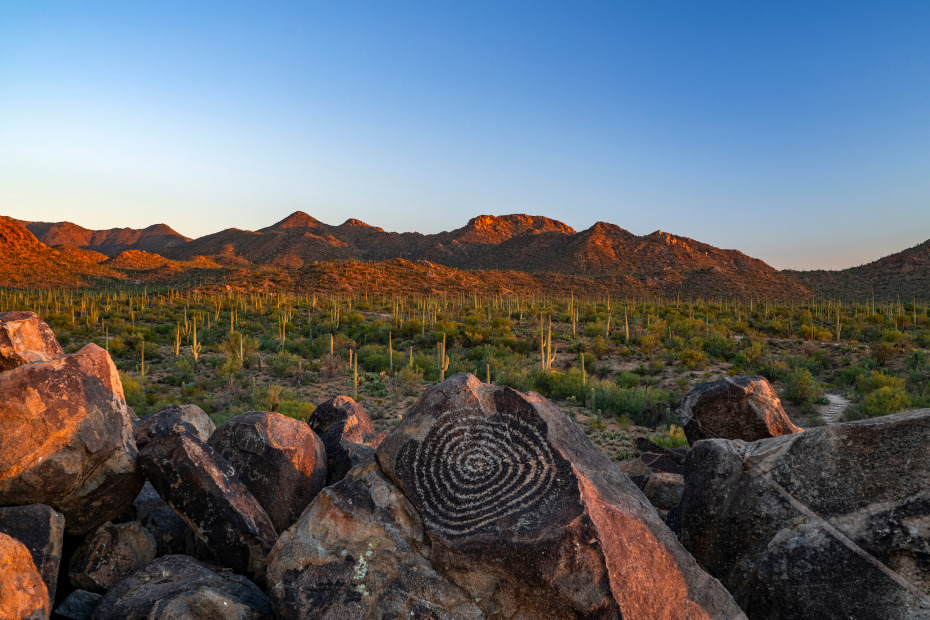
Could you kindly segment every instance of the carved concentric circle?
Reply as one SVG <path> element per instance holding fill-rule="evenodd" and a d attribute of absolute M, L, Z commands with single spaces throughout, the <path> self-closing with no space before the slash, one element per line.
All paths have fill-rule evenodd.
<path fill-rule="evenodd" d="M 426 526 L 452 539 L 502 527 L 519 530 L 534 530 L 545 506 L 551 503 L 559 486 L 562 458 L 554 453 L 540 428 L 524 417 L 499 413 L 487 417 L 473 411 L 449 411 L 438 416 L 433 426 L 422 441 L 412 443 L 404 456 L 407 488 L 422 514 Z"/>

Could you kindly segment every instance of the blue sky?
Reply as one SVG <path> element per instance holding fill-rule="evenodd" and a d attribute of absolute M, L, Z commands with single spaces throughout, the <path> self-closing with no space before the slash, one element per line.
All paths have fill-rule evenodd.
<path fill-rule="evenodd" d="M 299 209 L 331 224 L 355 217 L 388 230 L 434 232 L 462 226 L 473 215 L 523 212 L 554 217 L 580 230 L 605 220 L 642 235 L 659 229 L 756 256 L 779 268 L 840 268 L 859 264 L 930 239 L 930 2 L 609 2 L 444 3 L 430 2 L 36 2 L 0 3 L 0 213 L 27 220 L 70 221 L 93 228 L 167 223 L 185 235 L 198 236 L 229 227 L 260 229 Z"/>

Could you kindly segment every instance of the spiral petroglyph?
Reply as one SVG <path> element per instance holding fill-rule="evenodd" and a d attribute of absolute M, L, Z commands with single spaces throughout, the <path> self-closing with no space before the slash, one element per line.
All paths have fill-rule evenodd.
<path fill-rule="evenodd" d="M 406 444 L 399 457 L 399 465 L 409 493 L 420 510 L 427 527 L 449 538 L 456 538 L 480 533 L 486 530 L 512 529 L 520 536 L 538 530 L 542 521 L 550 515 L 557 497 L 563 496 L 570 468 L 563 458 L 555 453 L 545 437 L 545 426 L 530 417 L 501 412 L 487 416 L 476 410 L 454 410 L 440 414 L 424 440 Z"/>

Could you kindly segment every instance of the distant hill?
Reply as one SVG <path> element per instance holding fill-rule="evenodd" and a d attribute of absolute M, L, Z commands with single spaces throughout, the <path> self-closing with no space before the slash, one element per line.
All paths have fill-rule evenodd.
<path fill-rule="evenodd" d="M 822 295 L 850 299 L 869 299 L 874 295 L 877 299 L 894 300 L 900 297 L 903 302 L 911 299 L 930 300 L 930 239 L 920 244 L 861 266 L 841 270 L 789 271 L 782 272 Z"/>
<path fill-rule="evenodd" d="M 23 222 L 27 229 L 35 235 L 38 240 L 50 246 L 65 245 L 81 249 L 94 251 L 113 257 L 126 250 L 136 250 L 159 253 L 169 248 L 183 244 L 191 239 L 181 235 L 165 224 L 156 224 L 143 229 L 117 228 L 102 230 L 90 230 L 69 222 L 50 223 L 46 222 Z"/>

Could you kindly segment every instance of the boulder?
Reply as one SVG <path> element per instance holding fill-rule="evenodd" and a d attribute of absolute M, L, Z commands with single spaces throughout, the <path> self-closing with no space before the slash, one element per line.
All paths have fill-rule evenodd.
<path fill-rule="evenodd" d="M 267 598 L 256 585 L 245 577 L 214 565 L 207 564 L 184 555 L 170 555 L 158 559 L 133 573 L 107 592 L 94 613 L 94 620 L 213 620 L 217 619 L 242 620 L 248 619 L 263 620 L 271 617 L 271 608 Z"/>
<path fill-rule="evenodd" d="M 263 583 L 266 557 L 277 537 L 274 527 L 265 511 L 236 474 L 235 470 L 218 452 L 189 432 L 171 432 L 165 435 L 152 437 L 139 454 L 139 462 L 146 477 L 165 500 L 188 524 L 220 563 L 250 577 L 257 582 Z"/>
<path fill-rule="evenodd" d="M 804 431 L 792 423 L 783 409 L 779 398 L 767 380 L 760 376 L 736 376 L 699 384 L 686 395 L 677 413 L 689 443 L 693 445 L 697 441 L 711 438 L 738 439 L 749 441 L 802 432 Z"/>
<path fill-rule="evenodd" d="M 681 541 L 707 570 L 720 579 L 751 618 L 872 618 L 879 619 L 930 618 L 930 408 L 862 421 L 821 427 L 794 434 L 749 443 L 717 439 L 697 442 L 686 460 L 686 485 L 682 503 Z"/>
<path fill-rule="evenodd" d="M 141 521 L 151 512 L 167 505 L 154 488 L 150 482 L 146 481 L 133 503 L 125 510 L 115 522 L 122 522 Z"/>
<path fill-rule="evenodd" d="M 49 617 L 49 600 L 46 586 L 33 561 L 29 550 L 19 541 L 0 532 L 0 618 L 15 620 L 27 619 L 36 620 Z"/>
<path fill-rule="evenodd" d="M 158 557 L 178 554 L 189 555 L 203 559 L 212 560 L 213 558 L 202 543 L 198 545 L 198 541 L 195 533 L 184 519 L 171 508 L 166 505 L 147 513 L 141 523 L 144 528 L 149 531 L 156 544 L 156 553 Z"/>
<path fill-rule="evenodd" d="M 103 593 L 131 573 L 153 561 L 156 556 L 156 541 L 148 531 L 138 522 L 134 522 L 115 525 L 107 522 L 92 533 L 87 535 L 84 542 L 75 552 L 69 564 L 69 579 L 74 587 L 96 593 Z"/>
<path fill-rule="evenodd" d="M 224 457 L 235 469 L 240 479 L 265 510 L 277 531 L 282 532 L 292 525 L 326 483 L 327 473 L 326 451 L 320 438 L 303 422 L 277 413 L 261 412 L 249 412 L 232 418 L 220 426 L 210 438 L 209 445 Z"/>
<path fill-rule="evenodd" d="M 353 445 L 366 444 L 375 447 L 383 439 L 383 435 L 376 435 L 375 430 L 370 418 L 361 405 L 348 396 L 338 396 L 317 406 L 308 421 L 311 429 L 321 438 L 326 449 L 328 464 L 327 486 L 342 479 L 351 468 L 357 464 L 352 457 Z"/>
<path fill-rule="evenodd" d="M 40 361 L 48 361 L 64 354 L 52 331 L 47 324 L 32 312 L 6 312 L 0 314 L 0 373 L 31 362 Z"/>
<path fill-rule="evenodd" d="M 133 439 L 130 413 L 125 401 L 119 375 L 108 354 L 98 346 L 91 343 L 76 353 L 25 365 L 0 373 L 0 393 L 7 396 L 0 401 L 0 505 L 47 504 L 65 515 L 67 533 L 82 534 L 119 515 L 132 503 L 143 483 L 136 464 L 137 450 Z"/>
<path fill-rule="evenodd" d="M 642 490 L 644 494 L 657 511 L 660 517 L 665 520 L 670 510 L 680 503 L 684 488 L 684 479 L 683 475 L 664 472 L 656 472 L 646 476 Z"/>
<path fill-rule="evenodd" d="M 0 531 L 24 544 L 31 554 L 33 561 L 47 588 L 50 606 L 54 601 L 62 552 L 65 527 L 64 516 L 48 506 L 39 504 L 25 506 L 0 508 Z"/>
<path fill-rule="evenodd" d="M 372 460 L 367 466 L 356 468 L 340 482 L 323 490 L 293 527 L 282 534 L 269 556 L 268 580 L 270 597 L 277 617 L 284 620 L 315 619 L 340 620 L 347 618 L 438 618 L 456 620 L 484 618 L 482 612 L 464 591 L 437 573 L 423 554 L 425 547 L 421 519 L 399 489 L 384 476 Z"/>
<path fill-rule="evenodd" d="M 70 620 L 90 620 L 94 613 L 102 598 L 101 594 L 94 593 L 83 590 L 75 590 L 68 595 L 55 609 L 55 617 Z"/>
<path fill-rule="evenodd" d="M 138 449 L 141 450 L 152 438 L 165 435 L 174 432 L 187 432 L 192 434 L 202 442 L 207 442 L 210 437 L 215 430 L 215 425 L 210 417 L 198 406 L 191 404 L 184 405 L 171 405 L 147 416 L 135 423 L 134 428 L 135 438 Z"/>
<path fill-rule="evenodd" d="M 484 384 L 472 375 L 459 374 L 428 390 L 377 450 L 377 460 L 384 473 L 400 489 L 421 516 L 431 563 L 438 572 L 465 591 L 486 616 L 513 618 L 731 618 L 744 617 L 728 592 L 694 562 L 637 487 L 604 456 L 569 417 L 540 395 Z"/>

